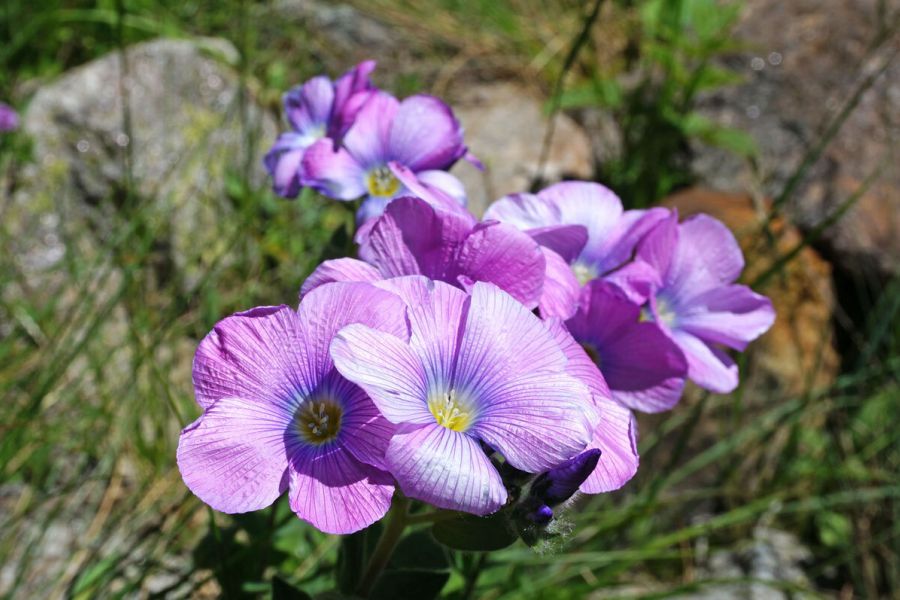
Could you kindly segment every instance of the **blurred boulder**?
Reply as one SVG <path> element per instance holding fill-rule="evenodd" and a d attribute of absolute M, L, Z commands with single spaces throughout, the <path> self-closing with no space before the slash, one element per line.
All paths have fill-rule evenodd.
<path fill-rule="evenodd" d="M 465 183 L 471 210 L 479 216 L 491 202 L 506 194 L 527 191 L 537 173 L 548 119 L 545 114 L 542 101 L 522 86 L 513 83 L 475 84 L 451 103 L 465 130 L 465 140 L 470 149 L 487 167 L 482 173 L 463 160 L 451 171 Z M 557 114 L 555 132 L 543 171 L 543 180 L 549 183 L 565 178 L 590 178 L 593 167 L 591 147 L 587 136 L 577 124 L 564 114 Z"/>
<path fill-rule="evenodd" d="M 808 246 L 757 290 L 771 298 L 777 314 L 775 323 L 769 331 L 750 346 L 750 362 L 747 381 L 754 396 L 767 397 L 766 392 L 776 389 L 791 397 L 812 388 L 820 388 L 833 383 L 840 365 L 839 357 L 834 347 L 833 320 L 835 304 L 830 265 Z M 741 282 L 749 283 L 769 269 L 776 261 L 794 248 L 803 239 L 798 229 L 777 218 L 770 226 L 770 237 L 760 229 L 766 214 L 764 205 L 755 203 L 750 196 L 717 192 L 701 188 L 691 188 L 668 197 L 664 203 L 677 209 L 682 217 L 703 212 L 721 220 L 734 232 L 745 254 L 746 266 Z"/>
<path fill-rule="evenodd" d="M 863 93 L 857 106 L 789 201 L 788 209 L 793 221 L 806 231 L 816 226 L 856 191 L 869 175 L 884 167 L 881 178 L 864 193 L 856 206 L 826 232 L 818 246 L 839 269 L 848 272 L 869 272 L 886 278 L 900 271 L 900 172 L 890 151 L 900 137 L 897 107 L 900 103 L 900 63 L 895 56 L 897 37 L 890 38 L 886 16 L 879 12 L 885 5 L 877 0 L 833 0 L 825 11 L 820 0 L 748 0 L 734 37 L 747 51 L 725 61 L 746 79 L 743 84 L 714 92 L 701 99 L 701 112 L 719 123 L 749 131 L 761 149 L 756 167 L 723 151 L 696 144 L 693 168 L 704 183 L 718 189 L 740 192 L 752 190 L 772 198 L 779 194 L 810 148 L 822 137 L 823 125 L 836 117 L 861 81 L 881 70 L 889 59 L 894 58 L 872 87 Z"/>
<path fill-rule="evenodd" d="M 752 539 L 739 544 L 734 549 L 714 551 L 707 556 L 703 546 L 709 542 L 701 537 L 697 554 L 702 563 L 698 565 L 697 582 L 703 591 L 680 596 L 692 600 L 779 600 L 815 598 L 820 597 L 813 589 L 804 569 L 812 563 L 813 555 L 807 547 L 803 546 L 794 534 L 759 525 L 754 529 Z M 703 580 L 747 580 L 747 582 L 702 584 Z"/>
<path fill-rule="evenodd" d="M 79 239 L 89 229 L 95 239 L 108 243 L 138 219 L 160 233 L 153 243 L 170 263 L 159 275 L 169 277 L 173 268 L 189 289 L 228 244 L 217 225 L 231 207 L 225 192 L 229 173 L 258 185 L 265 181 L 260 158 L 277 133 L 273 119 L 257 108 L 228 63 L 237 63 L 237 51 L 226 40 L 157 40 L 129 47 L 124 54 L 112 53 L 66 73 L 58 80 L 37 90 L 24 117 L 24 131 L 34 141 L 34 163 L 23 170 L 14 204 L 24 233 L 39 233 L 18 240 L 29 246 L 22 255 L 26 266 L 46 268 L 63 257 L 63 239 L 89 245 L 94 242 Z"/>

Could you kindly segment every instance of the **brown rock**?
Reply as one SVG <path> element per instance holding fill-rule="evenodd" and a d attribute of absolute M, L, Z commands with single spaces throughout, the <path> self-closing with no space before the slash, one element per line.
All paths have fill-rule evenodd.
<path fill-rule="evenodd" d="M 453 102 L 453 108 L 465 129 L 466 141 L 471 151 L 484 162 L 486 168 L 483 173 L 462 162 L 451 171 L 464 182 L 469 196 L 470 209 L 479 216 L 491 202 L 506 194 L 527 191 L 536 175 L 548 120 L 544 113 L 542 102 L 526 88 L 512 83 L 475 85 L 463 96 Z M 543 180 L 553 182 L 565 178 L 590 178 L 593 168 L 590 142 L 581 128 L 567 116 L 560 114 L 556 118 L 555 132 L 543 173 Z"/>
<path fill-rule="evenodd" d="M 749 381 L 752 389 L 762 390 L 776 388 L 789 396 L 831 384 L 838 373 L 839 357 L 833 346 L 833 331 L 832 320 L 835 302 L 831 279 L 831 266 L 807 246 L 786 266 L 780 275 L 771 278 L 757 290 L 771 298 L 778 316 L 771 330 L 751 346 Z M 792 250 L 803 239 L 796 228 L 778 218 L 771 226 L 771 238 L 762 231 L 764 206 L 756 205 L 750 196 L 722 193 L 700 188 L 691 188 L 668 197 L 664 204 L 678 209 L 682 217 L 703 212 L 721 220 L 734 232 L 744 252 L 747 265 L 741 279 L 747 284 L 766 271 L 780 258 Z"/>
<path fill-rule="evenodd" d="M 744 84 L 711 94 L 702 101 L 702 112 L 721 123 L 750 131 L 761 151 L 755 168 L 726 153 L 698 146 L 693 166 L 707 186 L 735 191 L 757 189 L 770 197 L 779 194 L 809 148 L 819 141 L 824 125 L 838 115 L 861 81 L 878 71 L 898 48 L 896 35 L 879 44 L 879 34 L 887 25 L 877 0 L 833 0 L 825 7 L 820 0 L 749 0 L 735 34 L 739 43 L 750 51 L 730 59 L 730 65 L 746 79 Z M 900 135 L 897 107 L 900 102 L 900 61 L 895 58 L 861 100 L 788 203 L 789 214 L 801 228 L 810 230 L 858 190 L 858 184 L 882 166 L 886 166 L 879 180 L 862 197 L 859 203 L 824 234 L 820 245 L 837 268 L 846 272 L 873 271 L 885 276 L 900 272 L 900 170 L 891 167 L 891 148 Z"/>

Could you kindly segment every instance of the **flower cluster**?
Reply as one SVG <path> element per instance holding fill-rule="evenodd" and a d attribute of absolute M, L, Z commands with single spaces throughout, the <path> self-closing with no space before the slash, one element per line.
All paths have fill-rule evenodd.
<path fill-rule="evenodd" d="M 284 95 L 284 110 L 293 130 L 280 136 L 264 162 L 273 180 L 275 193 L 287 197 L 296 197 L 302 187 L 307 186 L 331 198 L 346 201 L 363 199 L 358 215 L 359 223 L 379 215 L 390 201 L 410 193 L 398 174 L 398 165 L 408 170 L 414 180 L 442 197 L 464 206 L 467 200 L 462 183 L 446 171 L 463 156 L 480 167 L 480 163 L 470 154 L 463 142 L 463 130 L 450 108 L 439 99 L 426 95 L 415 95 L 401 101 L 384 91 L 374 87 L 369 79 L 376 63 L 368 61 L 357 66 L 332 83 L 326 76 L 315 77 Z"/>
<path fill-rule="evenodd" d="M 340 200 L 366 198 L 358 215 L 358 256 L 324 261 L 301 286 L 299 307 L 260 307 L 225 318 L 200 343 L 192 370 L 201 417 L 181 433 L 178 465 L 187 486 L 211 507 L 230 514 L 261 509 L 287 491 L 292 511 L 325 532 L 350 533 L 370 525 L 386 514 L 395 491 L 437 507 L 486 516 L 506 507 L 539 529 L 553 518 L 555 508 L 577 492 L 600 493 L 621 488 L 638 470 L 634 411 L 657 412 L 674 407 L 688 379 L 713 392 L 731 392 L 739 383 L 736 365 L 725 349 L 741 350 L 770 327 L 775 315 L 768 299 L 735 282 L 743 267 L 742 253 L 724 225 L 704 215 L 682 220 L 670 209 L 625 210 L 615 194 L 597 183 L 563 182 L 535 194 L 508 195 L 491 205 L 481 222 L 463 207 L 463 187 L 444 170 L 467 154 L 459 124 L 442 101 L 423 95 L 398 101 L 369 82 L 374 63 L 363 63 L 333 83 L 321 76 L 288 93 L 284 102 L 293 131 L 282 135 L 266 159 L 278 192 L 294 196 L 303 185 Z"/>

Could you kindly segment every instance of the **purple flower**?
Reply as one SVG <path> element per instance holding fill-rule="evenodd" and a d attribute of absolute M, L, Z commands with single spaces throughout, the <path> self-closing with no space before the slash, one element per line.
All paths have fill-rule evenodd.
<path fill-rule="evenodd" d="M 636 244 L 651 226 L 667 215 L 665 209 L 652 209 L 645 211 L 623 211 L 621 201 L 611 190 L 597 183 L 583 182 L 562 182 L 546 188 L 537 194 L 515 194 L 504 197 L 492 204 L 485 213 L 485 219 L 493 219 L 510 224 L 528 233 L 543 246 L 559 254 L 571 267 L 572 275 L 557 266 L 551 271 L 549 261 L 547 276 L 559 289 L 554 300 L 541 306 L 542 315 L 567 318 L 573 314 L 576 307 L 572 299 L 578 295 L 578 285 L 611 273 L 629 262 Z"/>
<path fill-rule="evenodd" d="M 341 200 L 365 199 L 358 217 L 360 221 L 377 216 L 392 199 L 411 194 L 391 163 L 405 167 L 422 182 L 439 189 L 464 205 L 465 194 L 461 183 L 446 171 L 459 159 L 467 155 L 467 149 L 463 142 L 463 130 L 449 107 L 437 98 L 425 95 L 414 95 L 401 102 L 386 92 L 375 91 L 359 112 L 354 123 L 344 138 L 342 147 L 336 150 L 327 140 L 319 140 L 308 149 L 302 160 L 302 183 L 330 197 Z"/>
<path fill-rule="evenodd" d="M 588 388 L 566 372 L 566 357 L 545 324 L 512 297 L 489 283 L 475 283 L 470 296 L 453 286 L 419 277 L 406 277 L 385 282 L 407 301 L 411 334 L 408 340 L 361 325 L 350 325 L 341 330 L 331 344 L 331 354 L 340 373 L 363 388 L 396 429 L 386 451 L 385 463 L 405 494 L 443 508 L 483 515 L 496 511 L 507 501 L 507 491 L 485 448 L 501 453 L 511 467 L 533 474 L 547 471 L 581 452 L 591 437 L 591 423 L 586 410 L 591 402 Z"/>
<path fill-rule="evenodd" d="M 580 491 L 590 494 L 603 493 L 619 489 L 635 475 L 639 464 L 636 442 L 636 422 L 631 411 L 615 401 L 599 369 L 558 318 L 552 318 L 544 321 L 567 358 L 566 372 L 586 385 L 590 389 L 593 409 L 591 417 L 593 425 L 592 438 L 585 451 L 596 449 L 602 453 L 593 471 L 580 485 Z"/>
<path fill-rule="evenodd" d="M 19 119 L 18 115 L 14 109 L 8 105 L 0 101 L 0 132 L 7 132 L 16 130 L 19 125 Z"/>
<path fill-rule="evenodd" d="M 565 323 L 574 338 L 582 345 L 598 366 L 611 392 L 612 398 L 626 407 L 644 412 L 658 412 L 671 409 L 680 399 L 687 374 L 687 362 L 682 352 L 654 322 L 640 322 L 641 308 L 616 286 L 607 281 L 595 280 L 586 285 L 577 313 Z"/>
<path fill-rule="evenodd" d="M 743 255 L 733 235 L 722 223 L 707 215 L 696 215 L 679 224 L 677 212 L 672 212 L 669 218 L 657 224 L 638 245 L 636 261 L 652 267 L 654 276 L 644 282 L 649 288 L 647 316 L 678 344 L 687 359 L 689 378 L 700 386 L 717 393 L 729 393 L 738 386 L 738 367 L 721 347 L 744 350 L 749 342 L 766 332 L 774 321 L 775 313 L 769 299 L 754 292 L 746 286 L 734 284 L 744 267 Z"/>
<path fill-rule="evenodd" d="M 289 91 L 283 98 L 286 116 L 293 130 L 280 135 L 273 147 L 265 157 L 264 163 L 273 179 L 273 188 L 277 194 L 290 198 L 296 197 L 301 187 L 301 178 L 302 159 L 306 149 L 319 139 L 327 138 L 337 147 L 355 119 L 358 112 L 369 98 L 373 87 L 368 77 L 375 67 L 375 61 L 364 61 L 333 82 L 325 76 L 315 77 Z"/>
<path fill-rule="evenodd" d="M 359 253 L 365 262 L 347 258 L 326 261 L 303 283 L 302 294 L 328 281 L 370 281 L 407 275 L 423 275 L 433 280 L 443 281 L 468 290 L 478 281 L 493 283 L 530 308 L 537 306 L 544 284 L 545 254 L 533 239 L 511 226 L 493 221 L 478 223 L 470 213 L 460 208 L 454 211 L 438 208 L 419 198 L 405 197 L 391 202 L 383 215 L 366 224 L 357 237 L 361 244 Z"/>
<path fill-rule="evenodd" d="M 405 305 L 396 295 L 365 284 L 338 283 L 322 287 L 305 297 L 297 312 L 286 306 L 257 308 L 223 319 L 201 343 L 194 360 L 193 375 L 196 398 L 204 412 L 201 417 L 182 431 L 177 453 L 178 467 L 187 486 L 203 501 L 223 513 L 241 513 L 265 508 L 288 489 L 291 510 L 324 532 L 346 534 L 363 528 L 380 519 L 390 507 L 394 486 L 391 476 L 383 470 L 383 456 L 394 429 L 360 388 L 343 378 L 335 369 L 327 349 L 336 331 L 349 323 L 362 323 L 383 335 L 406 335 Z"/>

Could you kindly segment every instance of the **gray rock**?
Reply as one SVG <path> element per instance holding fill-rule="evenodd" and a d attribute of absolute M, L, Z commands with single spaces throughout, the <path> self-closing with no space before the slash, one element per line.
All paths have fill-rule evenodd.
<path fill-rule="evenodd" d="M 469 197 L 470 207 L 476 215 L 481 214 L 491 202 L 506 194 L 527 191 L 536 175 L 548 119 L 544 112 L 542 101 L 524 87 L 511 83 L 473 85 L 466 93 L 451 103 L 465 130 L 465 139 L 471 151 L 485 163 L 486 170 L 481 173 L 463 160 L 451 171 L 465 183 Z M 565 178 L 590 178 L 593 167 L 591 147 L 586 134 L 573 120 L 562 113 L 556 116 L 555 132 L 543 173 L 543 180 L 553 182 Z"/>
<path fill-rule="evenodd" d="M 260 157 L 277 134 L 274 121 L 241 92 L 239 77 L 228 63 L 235 63 L 237 52 L 225 41 L 155 40 L 126 50 L 127 74 L 123 78 L 119 53 L 111 54 L 64 74 L 59 80 L 38 89 L 23 118 L 24 133 L 33 139 L 33 162 L 22 166 L 0 189 L 14 188 L 11 195 L 2 197 L 4 286 L 0 286 L 0 335 L 25 331 L 14 342 L 39 348 L 32 356 L 49 357 L 36 371 L 37 380 L 59 368 L 59 375 L 38 397 L 42 423 L 72 423 L 73 436 L 83 435 L 84 412 L 136 389 L 153 389 L 132 364 L 136 347 L 131 320 L 135 308 L 159 307 L 160 316 L 171 305 L 173 288 L 189 293 L 214 262 L 230 255 L 228 244 L 236 219 L 227 217 L 234 210 L 226 194 L 227 173 L 245 174 L 253 184 L 266 184 Z M 28 502 L 35 490 L 0 487 L 0 525 L 21 541 L 0 569 L 0 596 L 21 576 L 18 593 L 26 597 L 51 597 L 46 588 L 79 575 L 65 570 L 79 564 L 87 531 L 105 490 L 94 485 L 77 484 L 75 494 L 41 490 L 59 503 Z M 189 382 L 193 342 L 177 337 L 154 349 L 147 360 L 176 382 Z M 86 456 L 69 446 L 53 448 L 49 437 L 46 450 L 64 458 L 58 489 L 85 476 Z M 128 521 L 121 532 L 121 539 L 105 537 L 108 549 L 141 532 L 136 521 Z M 19 406 L 29 402 L 39 386 L 12 386 Z M 138 476 L 123 474 L 124 486 L 137 484 Z M 147 235 L 128 236 L 135 227 L 146 229 Z M 135 246 L 150 237 L 153 245 L 139 250 Z M 130 125 L 124 119 L 123 106 L 130 106 Z M 133 195 L 125 194 L 129 177 Z M 129 273 L 129 260 L 138 267 Z"/>
<path fill-rule="evenodd" d="M 733 583 L 715 583 L 704 586 L 701 592 L 680 597 L 692 600 L 787 600 L 791 598 L 809 598 L 816 597 L 802 567 L 813 559 L 811 552 L 799 542 L 794 534 L 760 525 L 754 530 L 753 538 L 729 550 L 717 550 L 707 557 L 704 548 L 706 541 L 700 538 L 697 554 L 701 561 L 698 566 L 697 581 L 712 580 L 749 580 Z"/>
<path fill-rule="evenodd" d="M 112 53 L 72 71 L 37 91 L 24 117 L 24 130 L 34 141 L 35 165 L 25 170 L 23 182 L 15 203 L 23 216 L 23 227 L 36 228 L 45 244 L 32 246 L 22 257 L 26 267 L 48 267 L 62 258 L 60 221 L 72 218 L 90 223 L 96 236 L 106 241 L 128 220 L 127 211 L 143 202 L 142 218 L 160 221 L 169 235 L 162 243 L 187 288 L 206 270 L 208 260 L 220 252 L 224 241 L 217 226 L 223 212 L 230 210 L 225 194 L 226 175 L 230 172 L 246 174 L 252 183 L 261 184 L 265 176 L 259 160 L 277 132 L 273 119 L 255 106 L 247 94 L 242 99 L 237 74 L 226 65 L 237 61 L 237 50 L 224 40 L 187 41 L 161 39 L 133 46 L 125 53 L 127 69 L 123 69 L 120 54 Z M 130 175 L 134 198 L 123 198 Z"/>
<path fill-rule="evenodd" d="M 728 61 L 746 80 L 742 85 L 715 92 L 702 99 L 700 112 L 722 124 L 736 126 L 752 133 L 761 151 L 757 168 L 725 152 L 697 145 L 692 167 L 706 184 L 725 191 L 755 191 L 771 197 L 778 194 L 801 161 L 807 148 L 819 140 L 823 124 L 837 115 L 859 82 L 878 69 L 894 50 L 890 41 L 873 53 L 871 47 L 882 25 L 876 0 L 835 0 L 823 11 L 820 0 L 752 0 L 747 3 L 735 36 L 749 51 Z M 890 165 L 891 148 L 900 137 L 896 108 L 900 99 L 900 62 L 897 58 L 863 98 L 789 202 L 789 213 L 806 230 L 814 227 L 859 189 L 862 182 L 882 165 L 887 167 L 880 178 L 845 217 L 825 234 L 822 246 L 838 267 L 851 273 L 866 269 L 887 276 L 900 271 L 900 171 Z"/>

